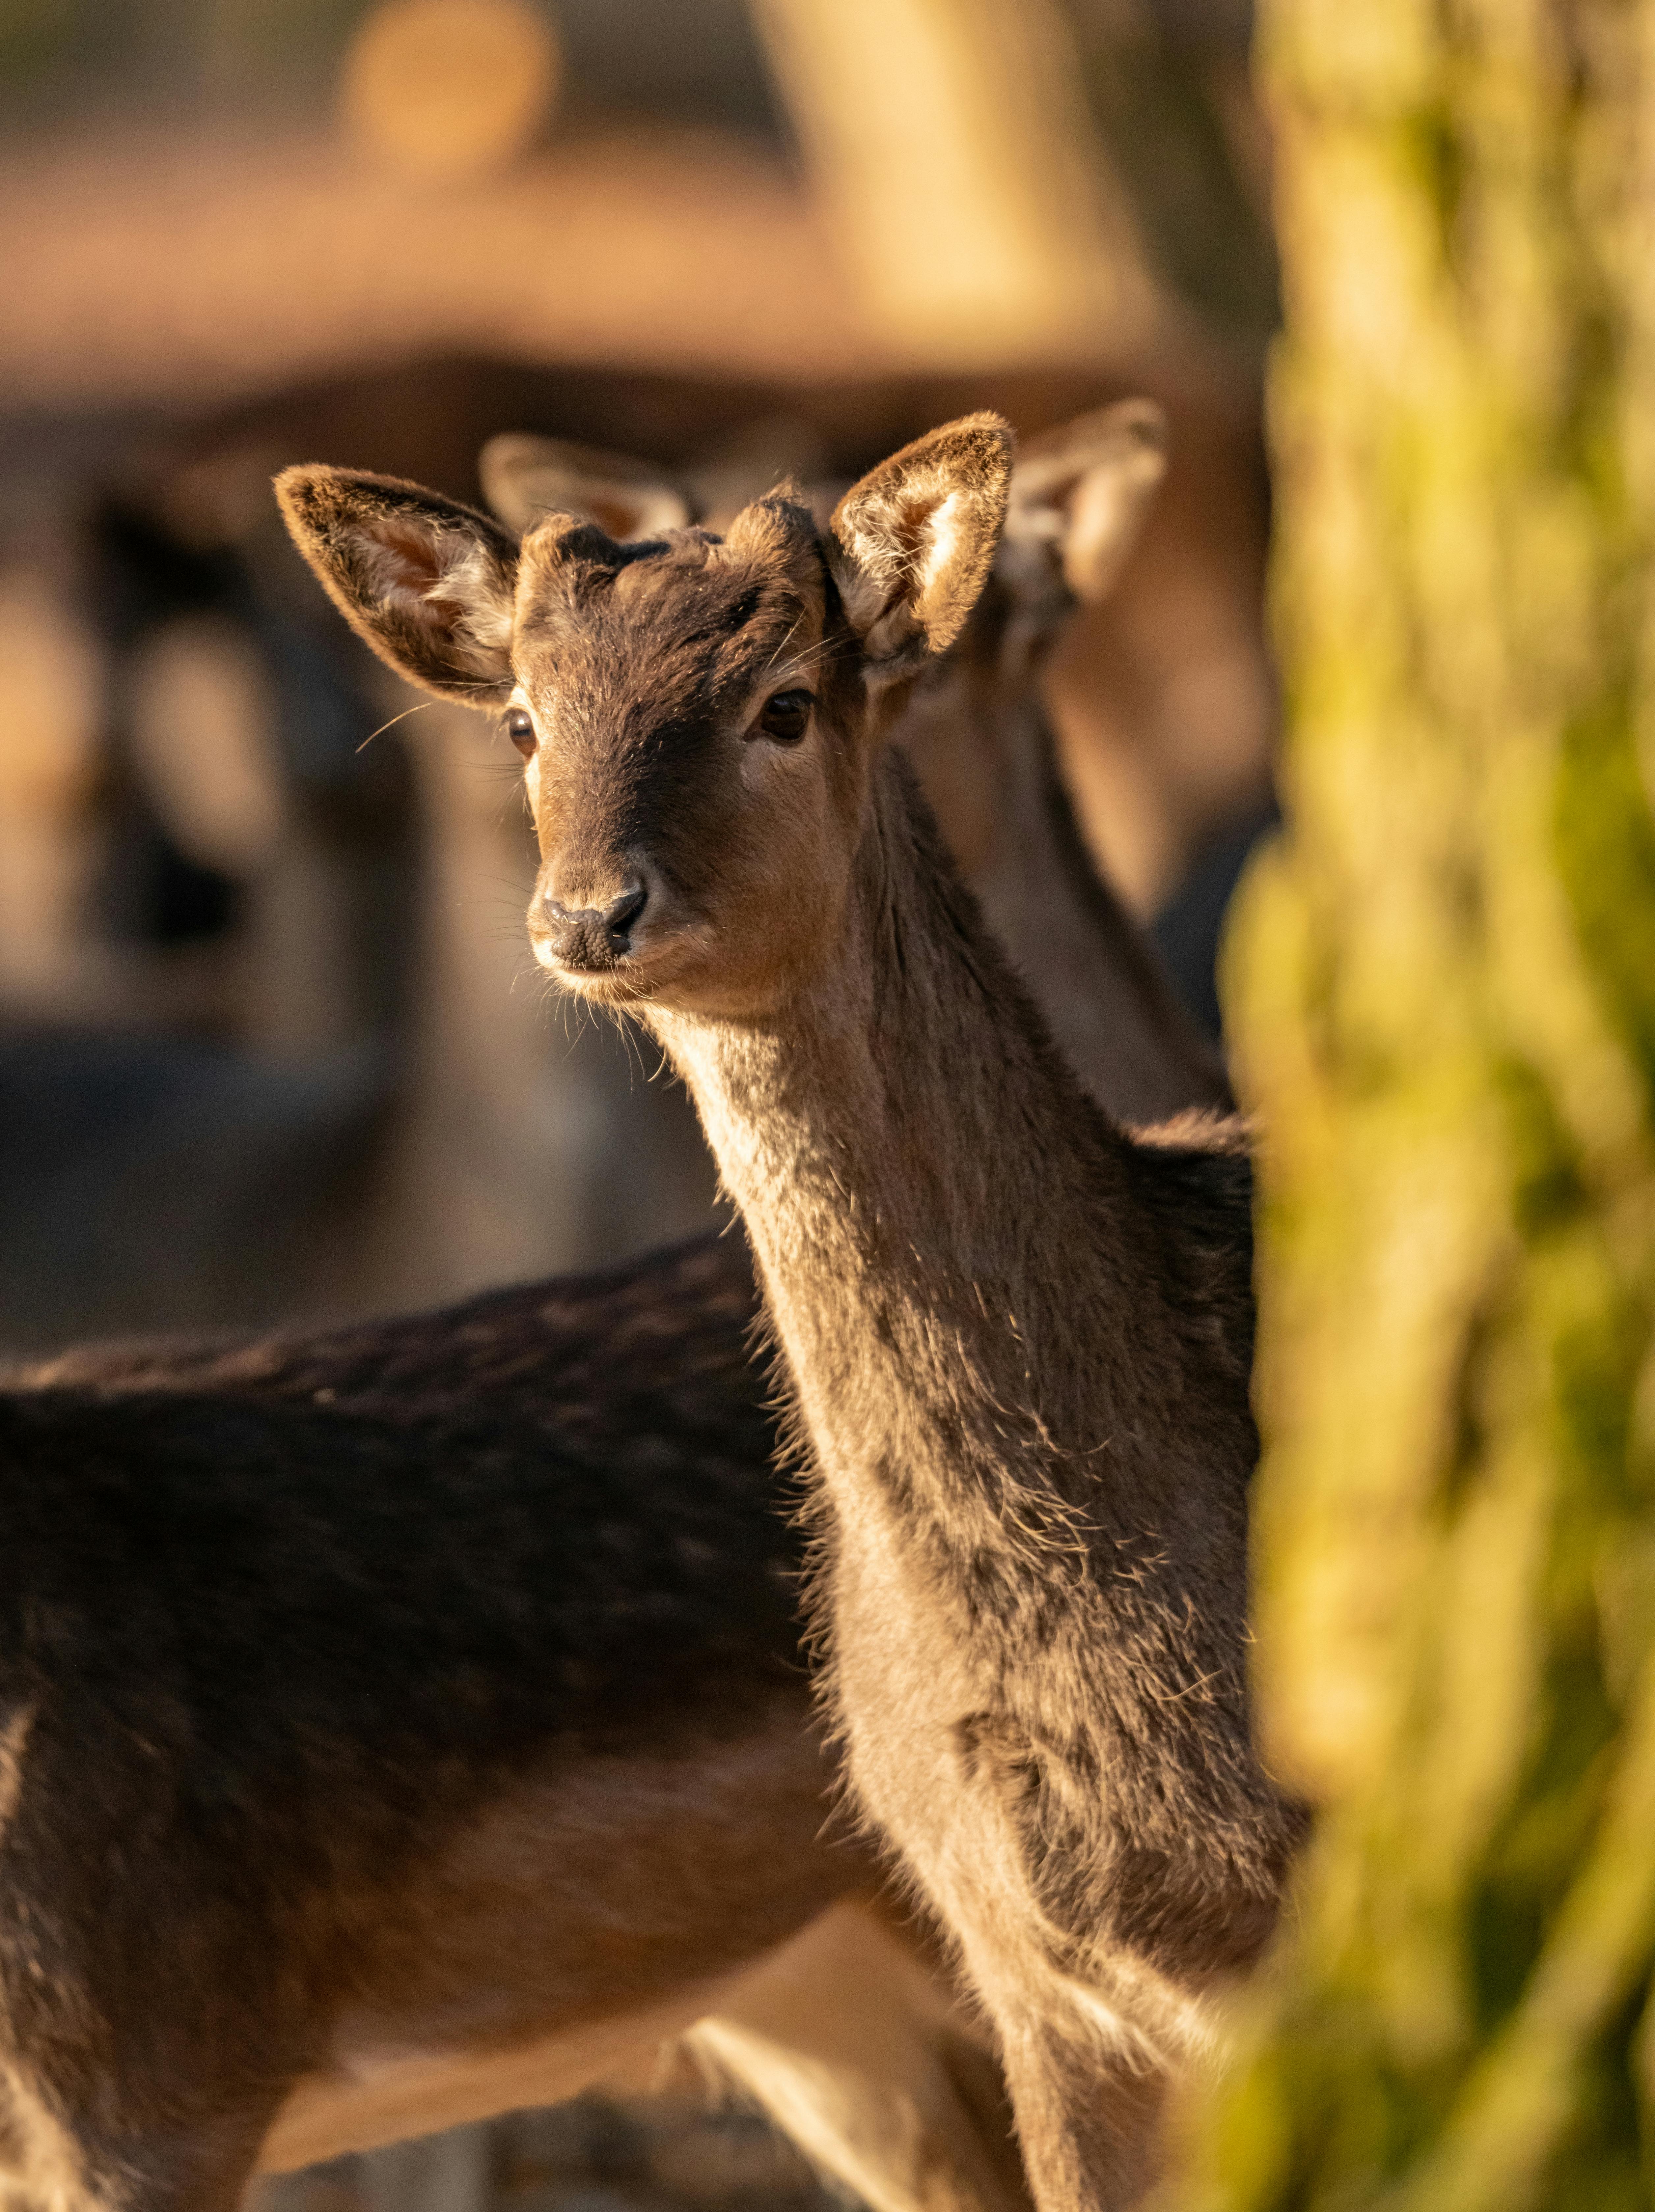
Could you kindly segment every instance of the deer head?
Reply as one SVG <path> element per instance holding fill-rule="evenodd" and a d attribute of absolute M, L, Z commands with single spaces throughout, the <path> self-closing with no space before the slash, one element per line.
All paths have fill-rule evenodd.
<path fill-rule="evenodd" d="M 1080 606 L 1108 597 L 1134 548 L 1166 465 L 1167 426 L 1162 409 L 1142 396 L 1115 402 L 1019 443 L 992 582 L 956 648 L 935 659 L 912 695 L 896 730 L 958 865 L 977 888 L 1028 793 L 1012 790 L 1019 755 L 1029 753 L 1027 720 L 1040 661 Z M 715 476 L 724 505 L 705 504 L 695 471 L 674 476 L 654 462 L 532 433 L 502 433 L 482 447 L 477 469 L 490 509 L 514 532 L 523 533 L 551 508 L 599 524 L 616 539 L 646 538 L 694 521 L 717 530 L 789 472 L 779 461 L 805 443 L 802 426 L 785 418 L 748 425 Z M 812 511 L 826 527 L 842 487 L 812 478 L 808 488 Z M 1035 781 L 1044 804 L 1044 775 Z"/>
<path fill-rule="evenodd" d="M 750 503 L 721 537 L 691 528 L 621 543 L 593 522 L 551 511 L 519 544 L 486 517 L 409 484 L 319 466 L 286 471 L 277 487 L 289 530 L 349 622 L 383 658 L 424 689 L 502 714 L 520 753 L 543 858 L 528 919 L 535 954 L 562 986 L 595 1000 L 751 1019 L 780 1005 L 818 963 L 848 895 L 878 749 L 909 681 L 956 638 L 988 576 L 1004 519 L 1011 469 L 1012 434 L 999 417 L 980 414 L 929 434 L 873 471 L 843 497 L 825 534 L 787 491 Z"/>

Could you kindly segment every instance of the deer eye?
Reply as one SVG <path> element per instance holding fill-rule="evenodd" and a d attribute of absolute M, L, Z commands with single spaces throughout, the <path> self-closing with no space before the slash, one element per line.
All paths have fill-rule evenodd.
<path fill-rule="evenodd" d="M 506 732 L 511 741 L 526 760 L 532 757 L 537 746 L 537 738 L 532 717 L 524 710 L 514 709 L 506 716 Z"/>
<path fill-rule="evenodd" d="M 804 735 L 815 700 L 812 693 L 803 689 L 784 691 L 771 697 L 759 716 L 758 727 L 765 736 L 778 743 L 789 744 L 796 742 Z"/>

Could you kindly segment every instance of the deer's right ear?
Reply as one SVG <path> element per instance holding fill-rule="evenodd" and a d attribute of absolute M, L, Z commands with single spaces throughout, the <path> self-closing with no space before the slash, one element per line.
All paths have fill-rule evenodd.
<path fill-rule="evenodd" d="M 514 540 L 488 517 L 408 483 L 320 465 L 290 467 L 276 479 L 277 497 L 294 542 L 355 631 L 397 672 L 427 690 L 484 710 L 496 710 L 510 696 L 514 681 L 510 659 L 517 554 Z"/>
<path fill-rule="evenodd" d="M 595 523 L 616 542 L 649 538 L 690 525 L 691 505 L 684 491 L 647 461 L 528 433 L 502 433 L 489 441 L 478 458 L 478 477 L 490 507 L 508 527 L 523 535 L 547 513 L 564 513 Z"/>
<path fill-rule="evenodd" d="M 828 556 L 849 618 L 861 636 L 867 660 L 880 672 L 903 675 L 954 642 L 986 582 L 1005 517 L 1012 468 L 1013 434 L 1002 417 L 984 412 L 958 421 L 922 437 L 873 471 L 843 497 L 832 518 Z"/>

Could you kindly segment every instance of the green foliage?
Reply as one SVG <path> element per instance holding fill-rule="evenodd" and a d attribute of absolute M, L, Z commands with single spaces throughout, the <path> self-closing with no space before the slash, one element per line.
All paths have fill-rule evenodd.
<path fill-rule="evenodd" d="M 1369 9 L 1266 0 L 1261 49 L 1277 132 L 1287 327 L 1272 392 L 1282 519 L 1275 592 L 1289 702 L 1289 835 L 1251 879 L 1230 951 L 1230 1006 L 1265 1130 L 1260 1404 L 1268 1444 L 1256 1498 L 1261 1716 L 1269 1752 L 1320 1808 L 1293 1925 L 1176 2202 L 1221 2212 L 1621 2212 L 1655 2194 L 1655 0 L 1392 0 Z"/>

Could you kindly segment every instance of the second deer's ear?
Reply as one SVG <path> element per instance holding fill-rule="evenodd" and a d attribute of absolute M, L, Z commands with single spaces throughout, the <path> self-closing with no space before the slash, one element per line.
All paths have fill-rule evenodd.
<path fill-rule="evenodd" d="M 829 557 L 849 620 L 862 639 L 865 654 L 877 667 L 900 673 L 952 643 L 970 615 L 989 571 L 1005 516 L 1012 465 L 1013 434 L 999 416 L 985 413 L 961 419 L 917 441 L 861 478 L 841 500 L 832 519 Z"/>
<path fill-rule="evenodd" d="M 354 630 L 397 672 L 427 690 L 490 711 L 502 706 L 514 687 L 510 656 L 517 556 L 514 540 L 490 519 L 409 483 L 316 465 L 287 469 L 275 482 L 278 502 L 294 541 Z"/>
<path fill-rule="evenodd" d="M 1167 432 L 1165 414 L 1153 401 L 1140 398 L 1123 401 L 1080 417 L 1029 444 L 1019 456 L 1013 483 L 1001 563 L 1002 576 L 1016 597 L 1030 605 L 1055 592 L 1092 605 L 1108 594 L 1135 544 L 1166 465 Z"/>
<path fill-rule="evenodd" d="M 648 462 L 529 433 L 503 433 L 487 441 L 478 459 L 478 477 L 490 507 L 509 527 L 522 535 L 548 512 L 566 513 L 595 523 L 616 542 L 653 538 L 691 522 L 691 505 L 683 490 Z"/>

